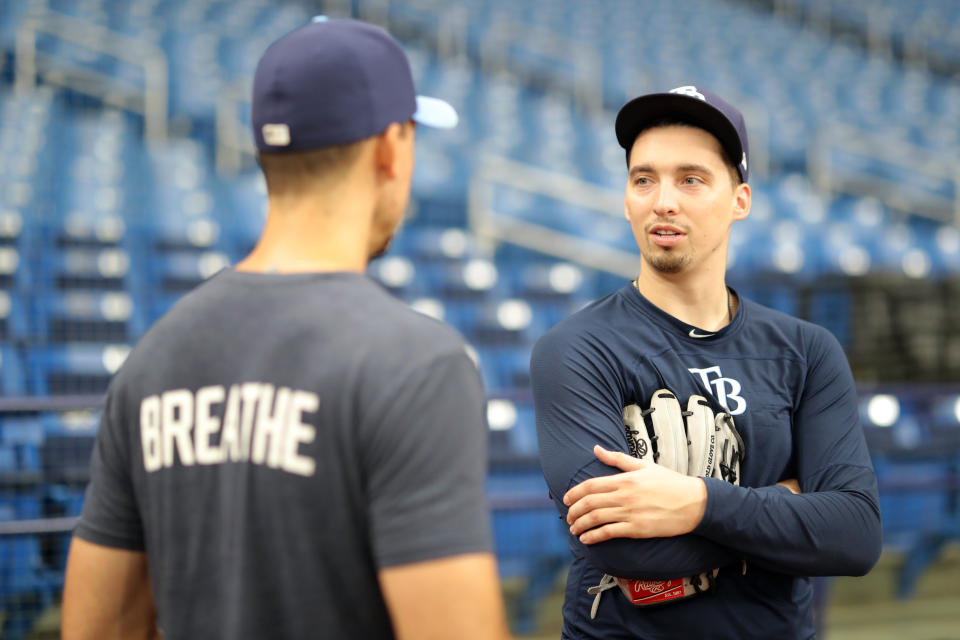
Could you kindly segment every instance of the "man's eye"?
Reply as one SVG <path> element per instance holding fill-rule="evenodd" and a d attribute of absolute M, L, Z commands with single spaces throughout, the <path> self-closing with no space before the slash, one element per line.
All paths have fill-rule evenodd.
<path fill-rule="evenodd" d="M 643 186 L 647 185 L 651 182 L 649 178 L 644 176 L 640 176 L 635 179 L 635 184 Z"/>
<path fill-rule="evenodd" d="M 698 184 L 702 182 L 698 177 L 694 176 L 687 176 L 684 180 L 685 185 L 686 184 Z"/>

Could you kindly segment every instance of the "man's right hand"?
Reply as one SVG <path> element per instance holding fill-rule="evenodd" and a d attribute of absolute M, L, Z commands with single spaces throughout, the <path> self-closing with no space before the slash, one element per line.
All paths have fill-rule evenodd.
<path fill-rule="evenodd" d="M 610 451 L 596 445 L 593 452 L 602 463 L 621 470 L 622 473 L 588 479 L 572 488 L 563 496 L 564 503 L 570 507 L 567 516 L 571 534 L 578 536 L 583 544 L 593 544 L 614 538 L 644 538 L 677 536 L 691 532 L 702 519 L 706 503 L 706 486 L 701 478 L 684 475 L 650 461 L 638 459 L 622 452 Z"/>

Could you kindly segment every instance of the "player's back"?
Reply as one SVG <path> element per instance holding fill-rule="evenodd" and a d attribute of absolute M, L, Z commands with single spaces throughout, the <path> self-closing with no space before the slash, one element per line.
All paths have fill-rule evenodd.
<path fill-rule="evenodd" d="M 452 354 L 463 355 L 463 341 L 448 327 L 410 310 L 362 275 L 344 273 L 289 275 L 241 273 L 228 269 L 185 297 L 146 334 L 113 381 L 98 446 L 112 449 L 100 458 L 104 467 L 122 459 L 132 485 L 132 496 L 113 495 L 115 505 L 133 499 L 140 522 L 129 522 L 129 541 L 141 537 L 148 559 L 160 624 L 166 638 L 343 637 L 370 638 L 391 637 L 389 618 L 376 582 L 377 561 L 390 553 L 371 542 L 370 468 L 388 454 L 383 430 L 405 428 L 390 421 L 390 408 L 402 394 L 417 392 L 404 386 L 413 374 Z M 99 518 L 110 516 L 110 503 L 103 499 L 85 511 L 83 528 L 94 529 Z"/>

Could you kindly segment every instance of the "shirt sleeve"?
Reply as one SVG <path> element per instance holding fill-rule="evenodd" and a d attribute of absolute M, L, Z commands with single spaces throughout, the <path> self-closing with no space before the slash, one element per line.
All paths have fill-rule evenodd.
<path fill-rule="evenodd" d="M 130 439 L 126 431 L 127 427 L 118 416 L 118 402 L 112 385 L 106 399 L 95 441 L 91 462 L 91 477 L 86 492 L 82 513 L 74 534 L 87 541 L 105 546 L 141 552 L 145 547 L 141 517 L 136 501 L 131 471 Z"/>
<path fill-rule="evenodd" d="M 624 394 L 623 377 L 611 363 L 617 361 L 603 353 L 601 342 L 581 337 L 571 340 L 550 332 L 534 346 L 531 362 L 531 373 L 541 464 L 551 496 L 563 518 L 569 509 L 562 503 L 562 496 L 572 487 L 589 478 L 615 474 L 620 471 L 599 462 L 593 452 L 593 446 L 598 443 L 606 449 L 627 452 L 627 442 L 623 432 L 622 411 Z M 586 557 L 591 564 L 605 573 L 631 579 L 666 579 L 692 575 L 732 563 L 739 558 L 720 544 L 692 534 L 668 538 L 638 539 L 616 539 L 586 546 L 572 536 L 568 536 L 575 554 Z"/>
<path fill-rule="evenodd" d="M 402 376 L 390 383 L 391 392 L 379 395 L 362 422 L 366 442 L 360 442 L 366 485 L 373 551 L 378 566 L 385 567 L 474 552 L 489 552 L 492 548 L 488 510 L 484 490 L 487 462 L 487 430 L 484 395 L 478 369 L 463 350 L 407 366 Z"/>
<path fill-rule="evenodd" d="M 743 553 L 748 560 L 772 570 L 797 575 L 864 575 L 874 565 L 881 551 L 881 523 L 876 479 L 860 424 L 854 381 L 841 347 L 834 337 L 823 329 L 812 335 L 809 362 L 803 391 L 793 417 L 793 444 L 801 495 L 796 495 L 779 486 L 754 489 L 734 486 L 715 479 L 707 479 L 708 499 L 704 518 L 694 532 Z"/>

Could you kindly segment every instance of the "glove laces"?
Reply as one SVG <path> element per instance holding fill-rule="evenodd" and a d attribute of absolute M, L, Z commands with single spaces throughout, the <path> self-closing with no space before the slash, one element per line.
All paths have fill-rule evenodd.
<path fill-rule="evenodd" d="M 588 588 L 588 594 L 595 595 L 591 608 L 590 619 L 594 619 L 598 610 L 600 600 L 602 593 L 610 589 L 618 586 L 615 577 L 609 574 L 605 574 L 598 585 Z"/>

